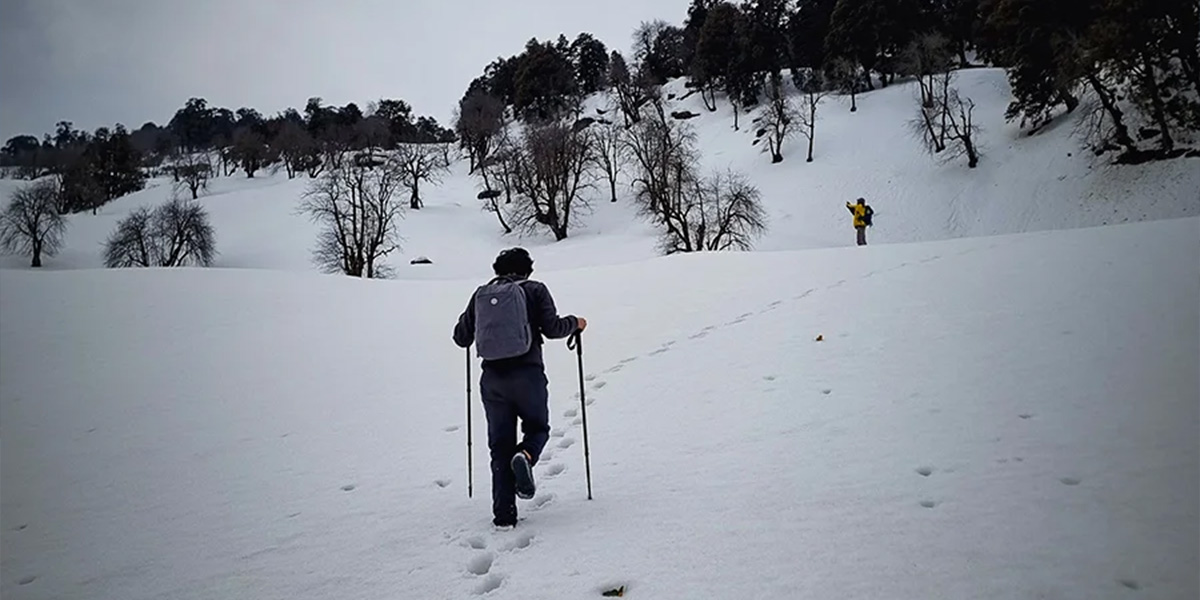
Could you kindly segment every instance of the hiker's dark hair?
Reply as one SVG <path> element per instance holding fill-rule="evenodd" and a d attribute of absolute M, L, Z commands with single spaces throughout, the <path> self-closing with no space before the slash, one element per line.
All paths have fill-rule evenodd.
<path fill-rule="evenodd" d="M 527 251 L 519 247 L 504 250 L 498 255 L 493 264 L 494 273 L 498 276 L 513 275 L 527 276 L 531 274 L 533 269 L 533 261 Z"/>

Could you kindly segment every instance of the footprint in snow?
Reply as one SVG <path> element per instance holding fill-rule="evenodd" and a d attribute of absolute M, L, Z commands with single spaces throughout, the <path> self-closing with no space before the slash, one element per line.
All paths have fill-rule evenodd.
<path fill-rule="evenodd" d="M 588 374 L 585 378 L 586 381 L 591 382 L 589 381 L 594 381 L 597 377 L 597 375 L 593 374 Z"/>
<path fill-rule="evenodd" d="M 440 488 L 445 488 L 451 484 L 451 480 L 447 479 L 438 479 L 433 482 Z"/>
<path fill-rule="evenodd" d="M 571 422 L 572 425 L 581 425 L 582 423 L 582 418 L 578 417 L 574 419 Z"/>
<path fill-rule="evenodd" d="M 558 447 L 564 449 L 569 448 L 574 445 L 575 441 L 573 438 L 567 437 L 558 443 Z"/>
<path fill-rule="evenodd" d="M 506 552 L 510 552 L 515 550 L 528 548 L 532 543 L 535 537 L 534 533 L 527 531 L 521 531 L 512 539 L 507 541 L 502 545 L 501 549 Z"/>
<path fill-rule="evenodd" d="M 572 408 L 567 410 L 563 412 L 564 417 L 570 418 L 574 417 L 578 415 L 578 409 Z"/>
<path fill-rule="evenodd" d="M 545 478 L 553 478 L 561 474 L 566 470 L 566 466 L 561 463 L 555 463 L 547 466 L 545 470 Z"/>
<path fill-rule="evenodd" d="M 550 437 L 553 438 L 563 438 L 566 432 L 560 429 L 556 429 L 551 432 Z"/>
<path fill-rule="evenodd" d="M 825 395 L 829 395 L 832 393 L 832 389 L 827 388 L 822 390 L 822 394 Z"/>
<path fill-rule="evenodd" d="M 629 357 L 621 360 L 620 359 L 619 364 L 628 364 L 634 362 L 639 358 L 635 356 L 631 357 Z"/>
<path fill-rule="evenodd" d="M 938 503 L 934 501 L 930 500 L 924 500 L 919 503 L 922 507 L 930 509 L 934 508 Z"/>
<path fill-rule="evenodd" d="M 601 389 L 607 385 L 608 384 L 604 381 L 597 381 L 593 383 L 592 388 L 595 389 Z"/>
<path fill-rule="evenodd" d="M 554 454 L 552 450 L 546 448 L 539 457 L 539 461 L 549 461 L 553 459 Z"/>
<path fill-rule="evenodd" d="M 478 550 L 483 550 L 487 548 L 487 541 L 481 536 L 476 535 L 463 539 L 464 544 L 473 549 Z"/>
<path fill-rule="evenodd" d="M 454 432 L 459 430 L 461 426 L 457 425 L 452 425 L 442 428 L 446 432 Z"/>
<path fill-rule="evenodd" d="M 1136 580 L 1128 579 L 1120 579 L 1116 581 L 1121 585 L 1129 589 L 1134 590 L 1140 590 L 1141 586 Z"/>
<path fill-rule="evenodd" d="M 768 381 L 775 381 L 778 377 L 774 375 L 765 375 L 767 376 L 763 376 L 763 380 Z"/>
<path fill-rule="evenodd" d="M 556 496 L 550 492 L 549 494 L 539 495 L 532 500 L 532 510 L 540 510 L 553 503 Z"/>
<path fill-rule="evenodd" d="M 1027 413 L 1024 413 L 1024 414 L 1017 415 L 1022 419 L 1026 420 L 1030 419 L 1035 415 Z"/>
<path fill-rule="evenodd" d="M 12 528 L 13 531 L 20 531 L 24 530 L 29 526 L 26 524 L 21 524 Z"/>
<path fill-rule="evenodd" d="M 483 552 L 472 557 L 468 562 L 467 569 L 471 574 L 479 576 L 486 575 L 491 569 L 494 559 L 494 555 L 490 552 Z"/>
<path fill-rule="evenodd" d="M 708 331 L 702 331 L 695 334 L 689 336 L 689 339 L 694 340 L 700 339 L 704 338 L 708 336 Z"/>
<path fill-rule="evenodd" d="M 487 574 L 484 578 L 476 587 L 474 591 L 476 595 L 485 595 L 500 588 L 504 582 L 504 577 L 496 574 Z"/>
<path fill-rule="evenodd" d="M 666 353 L 671 349 L 665 346 L 657 349 L 653 351 L 649 352 L 647 356 L 657 356 Z"/>
<path fill-rule="evenodd" d="M 18 585 L 23 585 L 21 586 L 27 585 L 33 583 L 37 579 L 37 575 L 31 575 L 24 577 L 18 581 Z"/>
<path fill-rule="evenodd" d="M 1071 477 L 1062 477 L 1059 481 L 1063 484 L 1069 486 L 1075 486 L 1080 484 L 1081 480 L 1077 478 Z"/>
<path fill-rule="evenodd" d="M 624 364 L 618 364 L 609 368 L 604 371 L 605 374 L 611 374 L 616 373 L 620 371 L 624 368 Z"/>
<path fill-rule="evenodd" d="M 922 476 L 927 477 L 931 475 L 933 471 L 933 467 L 923 466 L 916 469 L 915 471 Z"/>
<path fill-rule="evenodd" d="M 357 488 L 355 484 L 348 484 L 343 486 L 340 489 L 343 491 L 348 492 L 353 491 Z"/>

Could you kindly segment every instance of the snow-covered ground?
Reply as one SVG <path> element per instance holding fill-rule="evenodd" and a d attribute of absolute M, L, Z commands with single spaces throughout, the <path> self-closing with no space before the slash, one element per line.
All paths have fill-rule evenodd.
<path fill-rule="evenodd" d="M 859 96 L 859 112 L 850 113 L 847 99 L 829 96 L 818 114 L 815 162 L 804 163 L 807 141 L 800 135 L 784 146 L 785 162 L 775 165 L 755 146 L 752 116 L 743 116 L 741 131 L 734 131 L 729 104 L 721 100 L 718 112 L 707 112 L 698 96 L 687 97 L 681 80 L 670 83 L 665 92 L 681 97 L 671 108 L 702 114 L 687 122 L 695 128 L 705 168 L 741 170 L 761 191 L 770 229 L 756 248 L 770 251 L 853 246 L 854 233 L 845 203 L 862 196 L 877 210 L 868 241 L 881 244 L 1084 227 L 1200 215 L 1200 159 L 1181 159 L 1135 166 L 1115 166 L 1082 150 L 1072 134 L 1073 116 L 1031 138 L 1002 119 L 1010 94 L 1002 69 L 971 69 L 956 75 L 962 93 L 976 101 L 984 157 L 978 169 L 970 170 L 960 161 L 943 165 L 923 153 L 909 133 L 917 84 L 909 82 Z M 426 208 L 407 212 L 399 227 L 403 248 L 389 258 L 401 279 L 454 279 L 486 276 L 492 258 L 503 247 L 519 244 L 537 249 L 541 272 L 646 260 L 656 256 L 652 227 L 636 219 L 624 184 L 621 203 L 608 203 L 604 183 L 593 193 L 591 212 L 566 241 L 555 243 L 549 234 L 533 237 L 503 236 L 494 216 L 481 210 L 479 179 L 468 176 L 466 162 L 461 160 L 440 186 L 423 186 Z M 304 176 L 289 181 L 284 173 L 263 172 L 251 180 L 242 175 L 214 180 L 202 203 L 209 211 L 217 239 L 217 267 L 313 272 L 311 253 L 319 228 L 296 210 L 309 179 Z M 102 207 L 99 215 L 72 215 L 64 252 L 45 261 L 47 270 L 102 267 L 102 246 L 119 219 L 138 206 L 160 204 L 171 195 L 170 180 L 152 180 L 147 189 Z M 28 259 L 0 256 L 0 267 L 28 268 Z M 0 198 L 21 182 L 0 179 Z M 433 260 L 433 265 L 410 265 L 408 261 L 423 255 Z M 594 96 L 587 105 L 588 114 L 604 102 Z"/>
<path fill-rule="evenodd" d="M 0 418 L 3 448 L 2 596 L 7 599 L 288 598 L 591 598 L 622 584 L 629 598 L 1196 598 L 1198 591 L 1200 311 L 1200 218 L 1098 228 L 862 248 L 676 257 L 545 274 L 562 312 L 589 316 L 585 361 L 594 500 L 586 500 L 575 357 L 556 340 L 547 348 L 554 436 L 538 469 L 539 494 L 519 507 L 526 518 L 514 532 L 491 532 L 483 419 L 474 396 L 474 498 L 467 498 L 464 357 L 448 337 L 474 281 L 367 282 L 297 273 L 215 269 L 0 273 Z"/>
<path fill-rule="evenodd" d="M 130 209 L 167 200 L 171 185 L 163 179 L 90 215 L 72 215 L 65 249 L 35 273 L 23 257 L 0 257 L 0 596 L 7 600 L 184 598 L 592 598 L 623 584 L 629 598 L 1168 598 L 1200 598 L 1200 162 L 1186 159 L 1128 167 L 1105 166 L 1078 149 L 1067 122 L 1028 138 L 1001 119 L 1008 91 L 1001 72 L 982 69 L 960 73 L 961 90 L 976 101 L 986 155 L 978 169 L 939 164 L 919 152 L 907 132 L 913 86 L 899 85 L 861 96 L 857 114 L 832 97 L 819 116 L 816 162 L 803 162 L 805 139 L 794 140 L 777 166 L 753 146 L 750 119 L 734 132 L 727 104 L 709 114 L 693 96 L 674 107 L 692 110 L 706 166 L 743 170 L 762 191 L 772 227 L 755 252 L 656 257 L 652 229 L 634 218 L 627 196 L 612 204 L 599 195 L 586 224 L 564 242 L 502 235 L 462 163 L 402 221 L 397 282 L 316 275 L 309 254 L 319 228 L 295 211 L 308 180 L 277 174 L 216 179 L 201 201 L 211 214 L 220 254 L 213 269 L 101 270 L 103 240 Z M 472 384 L 474 497 L 467 498 L 464 354 L 449 341 L 452 325 L 500 247 L 527 245 L 562 312 L 586 315 L 585 363 L 594 500 L 587 501 L 575 356 L 556 340 L 547 349 L 554 437 L 538 469 L 539 495 L 519 506 L 526 520 L 514 532 L 491 532 L 487 450 L 477 384 Z M 862 195 L 877 209 L 868 248 L 855 248 L 845 203 Z M 19 183 L 0 179 L 0 196 Z"/>

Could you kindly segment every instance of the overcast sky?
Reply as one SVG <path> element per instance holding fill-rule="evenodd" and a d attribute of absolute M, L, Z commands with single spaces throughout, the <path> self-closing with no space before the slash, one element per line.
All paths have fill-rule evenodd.
<path fill-rule="evenodd" d="M 269 116 L 290 106 L 301 110 L 309 97 L 321 96 L 327 104 L 366 103 L 383 97 L 408 100 L 417 114 L 429 114 L 448 126 L 454 106 L 471 80 L 495 57 L 517 54 L 529 38 L 552 39 L 562 32 L 572 39 L 581 31 L 591 32 L 612 48 L 628 52 L 633 31 L 640 21 L 658 18 L 681 24 L 690 1 L 686 0 L 0 0 L 0 143 L 14 135 L 51 133 L 56 122 L 67 119 L 86 131 L 120 122 L 133 130 L 149 120 L 164 125 L 190 96 L 204 97 L 213 105 L 234 109 L 248 105 Z"/>

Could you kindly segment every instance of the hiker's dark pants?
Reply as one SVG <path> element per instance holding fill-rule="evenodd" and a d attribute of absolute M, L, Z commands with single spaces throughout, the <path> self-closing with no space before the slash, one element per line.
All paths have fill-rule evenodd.
<path fill-rule="evenodd" d="M 549 438 L 548 380 L 541 365 L 527 365 L 499 371 L 485 369 L 481 374 L 480 388 L 488 425 L 488 444 L 491 460 L 493 508 L 495 523 L 516 523 L 515 482 L 510 460 L 519 451 L 526 450 L 536 463 Z M 517 443 L 517 418 L 521 420 L 522 441 Z"/>
<path fill-rule="evenodd" d="M 866 236 L 866 226 L 855 227 L 857 234 L 857 245 L 861 246 L 863 245 L 867 245 Z"/>

